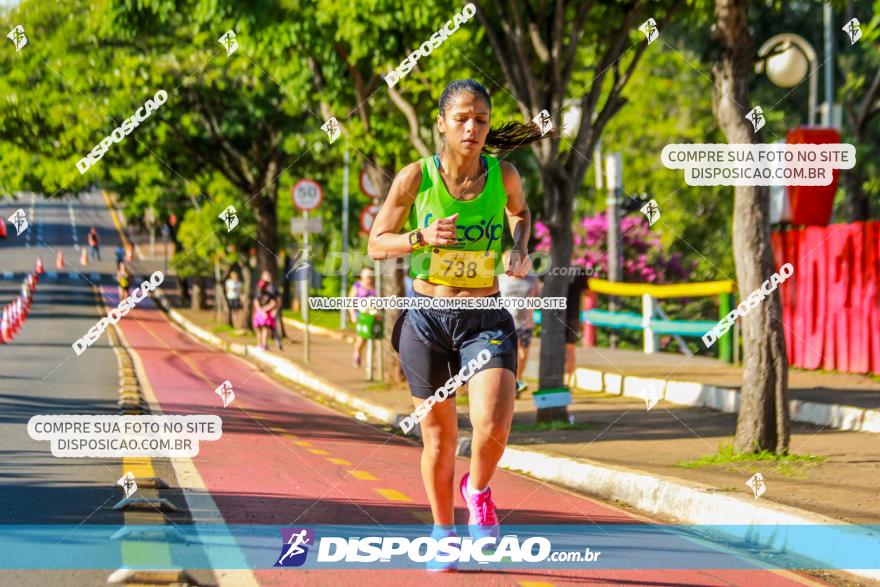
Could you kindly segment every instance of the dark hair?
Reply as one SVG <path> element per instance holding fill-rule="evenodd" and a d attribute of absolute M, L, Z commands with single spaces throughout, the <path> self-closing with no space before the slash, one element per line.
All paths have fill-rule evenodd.
<path fill-rule="evenodd" d="M 484 152 L 495 155 L 505 154 L 517 148 L 559 134 L 555 128 L 543 135 L 538 125 L 530 121 L 529 123 L 507 122 L 496 128 L 490 129 L 483 148 Z M 452 98 L 462 93 L 476 94 L 484 100 L 489 107 L 490 113 L 492 107 L 490 94 L 483 85 L 472 79 L 455 80 L 448 84 L 441 95 L 439 102 L 439 111 L 441 116 L 445 116 L 445 112 Z"/>

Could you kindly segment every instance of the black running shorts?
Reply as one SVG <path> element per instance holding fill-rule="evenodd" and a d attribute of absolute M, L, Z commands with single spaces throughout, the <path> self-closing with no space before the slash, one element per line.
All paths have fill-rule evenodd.
<path fill-rule="evenodd" d="M 475 369 L 472 374 L 491 368 L 505 368 L 516 374 L 517 368 L 517 339 L 512 315 L 505 308 L 488 310 L 460 309 L 410 309 L 402 312 L 395 324 L 392 336 L 392 345 L 399 354 L 402 368 L 413 396 L 424 400 L 431 396 L 457 374 L 461 372 L 470 373 L 469 369 L 461 368 L 479 356 L 484 350 L 488 351 L 489 361 Z M 416 292 L 414 297 L 428 297 Z"/>

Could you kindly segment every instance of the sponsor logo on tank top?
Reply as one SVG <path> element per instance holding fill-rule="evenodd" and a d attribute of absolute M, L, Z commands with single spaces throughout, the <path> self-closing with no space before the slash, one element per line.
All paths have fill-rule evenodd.
<path fill-rule="evenodd" d="M 486 251 L 490 250 L 495 242 L 501 239 L 503 234 L 503 223 L 492 223 L 496 216 L 492 215 L 488 220 L 482 220 L 478 223 L 466 225 L 456 224 L 457 232 L 456 236 L 460 243 L 456 246 L 451 246 L 447 248 L 457 248 L 463 246 L 462 242 L 468 244 L 473 243 L 485 238 L 487 242 Z M 433 214 L 429 213 L 424 216 L 423 227 L 426 227 L 430 224 Z"/>

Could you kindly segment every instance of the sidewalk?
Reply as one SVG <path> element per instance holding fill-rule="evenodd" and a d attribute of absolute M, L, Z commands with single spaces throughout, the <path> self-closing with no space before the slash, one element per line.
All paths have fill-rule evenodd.
<path fill-rule="evenodd" d="M 538 470 L 553 464 L 557 472 L 548 474 L 547 479 L 585 491 L 601 494 L 607 489 L 598 485 L 612 482 L 601 475 L 620 467 L 637 474 L 626 482 L 633 485 L 630 504 L 668 517 L 671 511 L 658 502 L 675 497 L 673 492 L 666 495 L 667 486 L 687 485 L 702 495 L 735 496 L 734 505 L 754 502 L 745 481 L 755 473 L 762 472 L 768 489 L 755 506 L 781 504 L 849 523 L 880 524 L 880 445 L 875 434 L 821 429 L 813 425 L 792 423 L 791 452 L 797 455 L 815 455 L 825 459 L 781 465 L 774 462 L 748 462 L 709 464 L 692 468 L 680 467 L 679 463 L 717 453 L 720 444 L 732 442 L 737 416 L 705 408 L 676 406 L 663 400 L 648 413 L 643 399 L 576 391 L 570 410 L 577 424 L 586 425 L 586 429 L 535 431 L 535 407 L 528 391 L 516 403 L 513 430 L 505 461 L 509 467 L 537 474 Z M 351 344 L 313 333 L 310 338 L 312 361 L 304 363 L 300 330 L 289 329 L 284 352 L 270 351 L 272 365 L 287 361 L 335 386 L 358 404 L 372 406 L 375 413 L 405 415 L 412 411 L 407 389 L 388 389 L 365 380 L 365 372 L 351 365 Z M 254 344 L 253 335 L 238 337 L 230 333 L 214 331 L 211 311 L 198 312 L 179 308 L 177 313 L 228 344 Z M 459 405 L 459 420 L 463 435 L 469 435 L 466 405 Z M 682 510 L 681 520 L 701 524 L 693 515 L 710 515 L 708 510 L 689 515 Z M 727 504 L 725 512 L 733 516 L 727 523 L 744 523 L 748 520 L 735 517 Z M 688 508 L 712 508 L 697 499 Z M 544 457 L 538 463 L 531 457 L 536 451 Z M 717 377 L 732 376 L 719 371 Z"/>
<path fill-rule="evenodd" d="M 649 378 L 660 378 L 669 380 L 692 381 L 719 387 L 738 388 L 742 380 L 742 366 L 736 366 L 708 357 L 695 356 L 687 357 L 680 354 L 666 353 L 646 354 L 641 351 L 578 347 L 577 352 L 577 364 L 579 368 Z M 880 409 L 880 379 L 858 374 L 814 371 L 789 368 L 789 392 L 792 399 L 821 403 L 846 405 L 871 409 Z M 527 370 L 537 376 L 538 361 L 530 361 Z M 536 355 L 540 346 L 540 339 L 535 339 L 535 346 L 532 353 Z"/>

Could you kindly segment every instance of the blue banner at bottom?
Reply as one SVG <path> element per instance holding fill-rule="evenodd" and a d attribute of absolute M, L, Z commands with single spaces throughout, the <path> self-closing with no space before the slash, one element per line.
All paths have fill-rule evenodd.
<path fill-rule="evenodd" d="M 469 532 L 469 526 L 458 526 L 454 532 L 432 536 L 432 526 L 365 526 L 323 525 L 305 526 L 245 525 L 113 525 L 0 525 L 0 570 L 89 569 L 168 569 L 266 569 L 277 567 L 295 569 L 392 569 L 423 568 L 431 561 L 457 561 L 458 569 L 657 569 L 680 570 L 715 569 L 877 569 L 880 565 L 880 526 L 832 525 L 713 525 L 532 525 L 502 526 L 498 538 Z"/>

